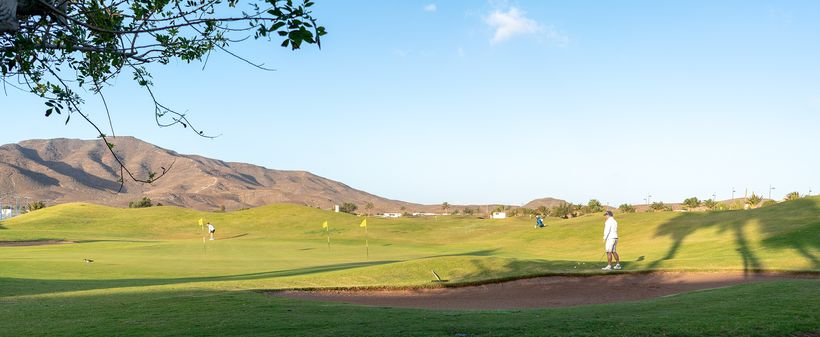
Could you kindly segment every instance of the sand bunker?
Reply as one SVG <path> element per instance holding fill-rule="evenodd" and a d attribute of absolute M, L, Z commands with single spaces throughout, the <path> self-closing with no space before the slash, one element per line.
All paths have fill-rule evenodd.
<path fill-rule="evenodd" d="M 60 244 L 66 244 L 77 243 L 73 241 L 57 240 L 34 240 L 32 241 L 0 241 L 0 247 L 9 247 L 32 246 L 51 245 Z"/>
<path fill-rule="evenodd" d="M 501 283 L 454 288 L 395 290 L 272 291 L 267 293 L 274 296 L 292 298 L 349 303 L 372 306 L 439 309 L 502 309 L 560 307 L 632 301 L 666 296 L 698 290 L 723 287 L 744 283 L 790 279 L 820 279 L 820 274 L 785 274 L 729 272 L 710 273 L 698 272 L 696 273 L 655 273 L 615 274 L 588 276 L 556 276 L 525 279 Z"/>

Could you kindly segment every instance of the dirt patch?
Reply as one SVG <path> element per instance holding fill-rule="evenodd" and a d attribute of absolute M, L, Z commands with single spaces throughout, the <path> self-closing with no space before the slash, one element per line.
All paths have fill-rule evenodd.
<path fill-rule="evenodd" d="M 526 279 L 494 284 L 453 288 L 397 290 L 346 290 L 316 291 L 272 291 L 267 293 L 274 296 L 292 298 L 350 303 L 371 306 L 440 309 L 503 309 L 561 307 L 632 301 L 666 296 L 698 290 L 723 287 L 745 283 L 791 279 L 820 279 L 820 274 L 784 274 L 729 272 L 711 273 L 699 273 L 650 273 L 614 274 L 590 276 L 557 276 Z"/>
<path fill-rule="evenodd" d="M 62 244 L 69 244 L 76 243 L 75 241 L 57 240 L 34 240 L 32 241 L 0 241 L 0 247 L 9 247 L 32 246 L 53 245 Z"/>

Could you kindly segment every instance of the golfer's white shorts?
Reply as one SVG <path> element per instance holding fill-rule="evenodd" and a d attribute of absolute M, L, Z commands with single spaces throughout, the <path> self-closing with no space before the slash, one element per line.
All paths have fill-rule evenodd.
<path fill-rule="evenodd" d="M 605 251 L 608 252 L 616 252 L 616 247 L 618 239 L 616 238 L 612 239 L 607 239 L 605 243 Z"/>

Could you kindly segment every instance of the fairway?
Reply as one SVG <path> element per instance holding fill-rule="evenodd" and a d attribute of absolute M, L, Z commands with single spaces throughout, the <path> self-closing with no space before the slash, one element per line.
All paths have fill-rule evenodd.
<path fill-rule="evenodd" d="M 119 209 L 87 204 L 66 204 L 47 208 L 0 223 L 0 241 L 19 243 L 0 246 L 0 330 L 10 335 L 136 335 L 153 334 L 222 335 L 454 335 L 463 331 L 471 335 L 599 335 L 598 326 L 564 330 L 558 321 L 569 327 L 587 322 L 610 327 L 619 315 L 642 312 L 626 325 L 614 325 L 622 335 L 676 334 L 707 335 L 783 335 L 820 331 L 819 280 L 784 280 L 744 285 L 639 302 L 566 308 L 505 311 L 429 312 L 424 310 L 372 308 L 270 297 L 257 290 L 321 288 L 437 288 L 431 269 L 447 280 L 445 286 L 478 284 L 547 275 L 600 274 L 602 216 L 592 215 L 566 220 L 547 217 L 545 229 L 532 229 L 534 220 L 524 217 L 496 220 L 451 216 L 367 220 L 369 254 L 367 258 L 362 217 L 299 206 L 280 204 L 227 213 L 202 212 L 172 207 Z M 820 272 L 820 198 L 814 196 L 754 210 L 698 213 L 660 212 L 615 215 L 620 223 L 620 249 L 624 272 L 655 271 Z M 196 222 L 201 218 L 216 225 L 216 241 L 204 240 L 206 233 Z M 661 315 L 685 318 L 689 325 L 653 320 Z M 421 326 L 394 323 L 421 319 L 431 323 Z M 48 241 L 52 244 L 25 246 L 20 241 Z M 321 224 L 329 222 L 330 246 Z M 530 320 L 549 318 L 550 324 L 536 325 Z M 48 321 L 31 322 L 30 317 L 49 317 Z"/>

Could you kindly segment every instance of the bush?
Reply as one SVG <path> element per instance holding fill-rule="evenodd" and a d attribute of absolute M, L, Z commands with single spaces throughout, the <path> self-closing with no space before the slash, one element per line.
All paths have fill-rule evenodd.
<path fill-rule="evenodd" d="M 141 199 L 136 201 L 130 202 L 129 203 L 129 208 L 139 208 L 152 207 L 153 205 L 152 201 L 148 197 L 144 197 Z"/>
<path fill-rule="evenodd" d="M 472 215 L 474 214 L 474 210 L 472 208 L 466 207 L 468 208 L 464 208 L 463 213 L 466 215 Z"/>
<path fill-rule="evenodd" d="M 347 202 L 343 203 L 339 209 L 340 211 L 345 213 L 354 214 L 358 207 L 353 203 L 352 203 Z"/>
<path fill-rule="evenodd" d="M 654 202 L 650 205 L 650 209 L 653 211 L 670 211 L 672 210 L 671 207 L 670 207 L 666 205 L 662 202 Z"/>
<path fill-rule="evenodd" d="M 46 206 L 44 202 L 42 201 L 35 201 L 37 202 L 30 203 L 28 206 L 29 211 L 33 211 L 45 208 Z"/>
<path fill-rule="evenodd" d="M 787 194 L 784 199 L 785 201 L 796 200 L 800 198 L 800 194 L 797 192 L 791 192 Z"/>
<path fill-rule="evenodd" d="M 777 202 L 773 200 L 769 199 L 770 200 L 766 200 L 759 206 L 761 207 L 765 207 L 773 205 L 775 205 Z"/>
<path fill-rule="evenodd" d="M 635 213 L 636 210 L 635 209 L 633 205 L 629 204 L 621 204 L 618 208 L 620 212 L 625 213 Z"/>

